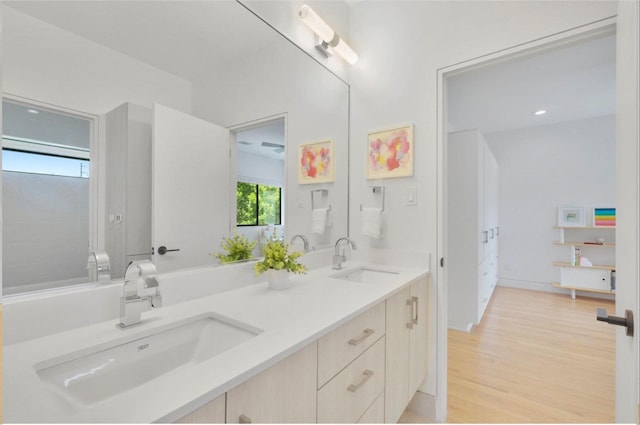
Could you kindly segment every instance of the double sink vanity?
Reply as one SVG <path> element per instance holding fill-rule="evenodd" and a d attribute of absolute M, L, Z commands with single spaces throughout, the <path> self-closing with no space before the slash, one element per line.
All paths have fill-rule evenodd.
<path fill-rule="evenodd" d="M 4 420 L 8 422 L 110 422 L 114 423 L 189 422 L 396 422 L 427 373 L 427 297 L 429 281 L 428 261 L 421 267 L 382 265 L 377 261 L 351 261 L 345 262 L 341 271 L 328 266 L 319 267 L 304 274 L 292 276 L 293 286 L 286 290 L 269 290 L 265 281 L 143 312 L 140 324 L 122 329 L 112 320 L 11 344 L 4 348 Z"/>

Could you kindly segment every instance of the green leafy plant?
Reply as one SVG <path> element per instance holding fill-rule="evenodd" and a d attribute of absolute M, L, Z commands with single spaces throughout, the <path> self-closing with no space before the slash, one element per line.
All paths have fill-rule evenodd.
<path fill-rule="evenodd" d="M 224 237 L 220 245 L 227 253 L 216 253 L 211 255 L 216 257 L 221 263 L 227 263 L 250 259 L 253 257 L 252 252 L 257 245 L 257 241 L 250 242 L 245 235 L 238 235 L 238 233 L 234 231 L 234 235 L 231 237 Z"/>
<path fill-rule="evenodd" d="M 297 259 L 303 255 L 303 252 L 297 251 L 288 253 L 288 245 L 277 239 L 274 234 L 263 247 L 263 251 L 264 259 L 255 264 L 255 269 L 256 275 L 265 272 L 270 269 L 279 270 L 285 269 L 286 270 L 293 273 L 305 273 L 306 269 L 303 265 L 297 262 Z"/>

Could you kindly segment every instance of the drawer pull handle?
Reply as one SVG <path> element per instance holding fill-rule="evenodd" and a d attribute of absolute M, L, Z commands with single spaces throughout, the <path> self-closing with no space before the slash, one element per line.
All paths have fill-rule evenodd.
<path fill-rule="evenodd" d="M 415 317 L 412 321 L 413 324 L 416 325 L 418 324 L 418 310 L 419 312 L 418 304 L 419 298 L 414 296 L 414 297 L 411 298 L 412 302 L 415 303 Z"/>
<path fill-rule="evenodd" d="M 358 338 L 354 338 L 349 340 L 348 343 L 350 345 L 356 346 L 360 344 L 361 343 L 375 332 L 373 329 L 367 328 L 365 328 L 361 336 Z"/>
<path fill-rule="evenodd" d="M 252 420 L 250 418 L 243 414 L 242 413 L 239 417 L 239 423 L 252 423 Z"/>
<path fill-rule="evenodd" d="M 409 329 L 413 329 L 414 325 L 414 306 L 415 304 L 413 300 L 416 297 L 412 297 L 412 299 L 410 299 L 406 300 L 406 304 L 407 306 L 411 306 L 410 321 L 406 323 L 406 327 Z"/>
<path fill-rule="evenodd" d="M 366 369 L 363 373 L 363 378 L 356 384 L 352 384 L 347 387 L 348 391 L 355 393 L 358 389 L 364 385 L 374 374 L 374 372 L 368 369 Z"/>

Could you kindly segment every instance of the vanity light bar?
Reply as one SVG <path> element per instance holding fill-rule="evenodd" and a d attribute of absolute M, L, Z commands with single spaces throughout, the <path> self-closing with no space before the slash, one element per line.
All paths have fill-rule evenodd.
<path fill-rule="evenodd" d="M 330 47 L 340 55 L 346 61 L 350 64 L 355 64 L 358 58 L 357 54 L 350 48 L 345 41 L 341 39 L 339 35 L 316 14 L 307 4 L 300 6 L 299 12 L 299 16 L 306 25 L 319 36 L 322 41 L 322 45 L 316 46 L 328 56 L 328 47 Z"/>

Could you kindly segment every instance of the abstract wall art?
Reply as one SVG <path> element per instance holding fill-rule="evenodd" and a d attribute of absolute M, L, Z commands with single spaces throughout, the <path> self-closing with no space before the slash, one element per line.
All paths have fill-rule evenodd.
<path fill-rule="evenodd" d="M 298 166 L 298 180 L 300 184 L 304 184 L 325 183 L 334 181 L 334 174 L 335 162 L 333 141 L 331 140 L 317 142 L 304 144 L 299 145 Z"/>
<path fill-rule="evenodd" d="M 368 133 L 367 156 L 367 178 L 371 179 L 401 177 L 412 176 L 413 172 L 414 143 L 413 138 L 413 125 L 401 127 L 381 130 Z"/>

